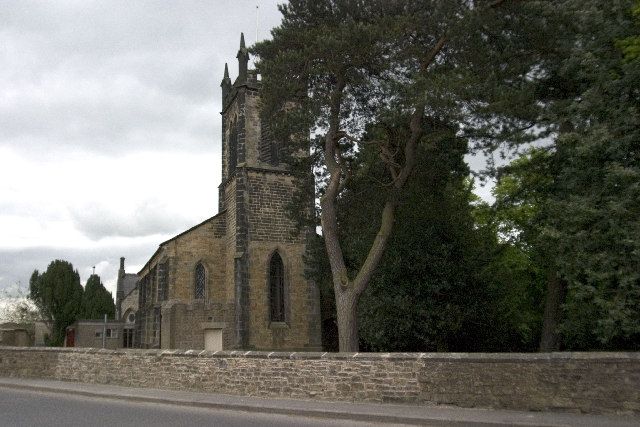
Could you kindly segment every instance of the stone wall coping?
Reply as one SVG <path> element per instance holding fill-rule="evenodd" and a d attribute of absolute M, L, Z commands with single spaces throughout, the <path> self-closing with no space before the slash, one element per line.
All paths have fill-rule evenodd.
<path fill-rule="evenodd" d="M 2 346 L 0 352 L 42 352 L 67 353 L 134 354 L 161 357 L 247 358 L 268 359 L 327 360 L 381 360 L 400 361 L 421 360 L 439 362 L 482 362 L 491 363 L 557 361 L 574 360 L 623 361 L 627 360 L 640 361 L 640 352 L 563 352 L 541 353 L 364 353 L 301 352 L 225 350 L 215 352 L 203 350 L 124 349 L 80 348 L 58 347 L 24 347 Z"/>

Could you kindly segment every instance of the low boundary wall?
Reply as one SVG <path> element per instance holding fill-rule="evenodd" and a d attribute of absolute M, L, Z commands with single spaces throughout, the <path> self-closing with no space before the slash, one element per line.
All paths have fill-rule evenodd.
<path fill-rule="evenodd" d="M 313 353 L 221 351 L 214 353 L 197 350 L 107 350 L 101 349 L 0 347 L 0 376 L 49 379 L 141 387 L 176 389 L 253 396 L 350 401 L 425 404 L 446 404 L 464 407 L 481 407 L 523 410 L 565 410 L 589 413 L 640 412 L 640 353 L 552 353 L 530 354 L 428 353 Z"/>

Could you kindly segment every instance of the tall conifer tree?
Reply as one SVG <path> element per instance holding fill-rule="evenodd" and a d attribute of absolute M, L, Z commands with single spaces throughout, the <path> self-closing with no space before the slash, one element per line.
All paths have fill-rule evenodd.
<path fill-rule="evenodd" d="M 50 263 L 45 272 L 41 274 L 36 270 L 32 275 L 30 281 L 30 293 L 29 298 L 33 301 L 52 327 L 52 332 L 49 338 L 49 344 L 58 346 L 63 345 L 66 327 L 70 325 L 77 320 L 81 310 L 83 290 L 78 273 L 68 261 L 56 260 Z"/>
<path fill-rule="evenodd" d="M 106 314 L 108 318 L 113 319 L 115 315 L 115 305 L 111 293 L 107 291 L 98 275 L 92 274 L 89 278 L 86 283 L 82 300 L 82 312 L 81 316 L 85 319 L 103 319 L 104 315 Z"/>

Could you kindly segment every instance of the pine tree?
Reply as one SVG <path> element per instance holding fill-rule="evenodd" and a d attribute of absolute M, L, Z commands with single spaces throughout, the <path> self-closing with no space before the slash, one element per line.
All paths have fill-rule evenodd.
<path fill-rule="evenodd" d="M 530 137 L 538 112 L 534 87 L 544 63 L 549 44 L 545 34 L 556 33 L 556 9 L 550 2 L 497 0 L 476 2 L 359 0 L 293 0 L 279 7 L 284 16 L 281 26 L 272 31 L 273 39 L 259 44 L 252 50 L 259 55 L 258 67 L 262 76 L 263 121 L 270 123 L 273 134 L 297 164 L 294 169 L 306 175 L 313 165 L 319 174 L 321 222 L 324 240 L 331 268 L 336 303 L 341 351 L 358 351 L 357 305 L 360 297 L 369 284 L 391 238 L 397 207 L 416 162 L 418 145 L 429 145 L 438 134 L 432 123 L 447 123 L 457 133 L 473 139 L 478 148 L 494 149 L 498 143 L 518 144 Z M 352 271 L 347 266 L 340 236 L 338 202 L 353 172 L 354 156 L 363 145 L 362 137 L 365 131 L 377 135 L 367 143 L 377 150 L 376 159 L 385 170 L 385 201 L 374 215 L 379 225 L 362 263 Z M 307 149 L 309 131 L 313 135 L 311 157 L 295 155 Z"/>

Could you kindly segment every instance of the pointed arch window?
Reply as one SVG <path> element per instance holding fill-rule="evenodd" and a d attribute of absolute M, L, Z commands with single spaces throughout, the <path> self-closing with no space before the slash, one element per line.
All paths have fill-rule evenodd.
<path fill-rule="evenodd" d="M 273 322 L 285 322 L 284 283 L 284 268 L 282 259 L 276 251 L 271 258 L 269 268 L 269 279 L 270 301 L 270 320 Z"/>
<path fill-rule="evenodd" d="M 237 163 L 238 141 L 238 127 L 236 122 L 234 122 L 231 127 L 231 130 L 229 136 L 229 144 L 228 171 L 228 175 L 231 176 L 235 171 Z"/>
<path fill-rule="evenodd" d="M 195 276 L 194 299 L 204 299 L 206 278 L 206 272 L 204 267 L 202 263 L 198 263 L 195 268 Z"/>

